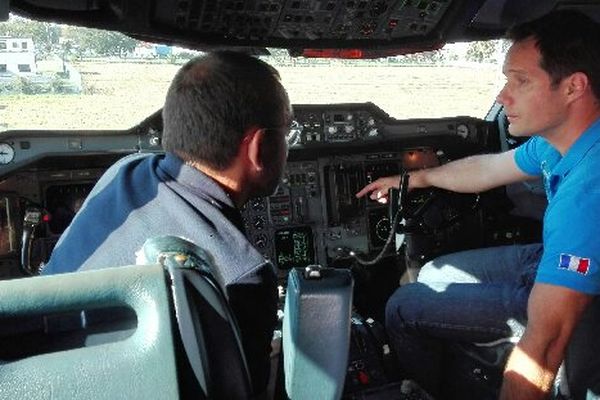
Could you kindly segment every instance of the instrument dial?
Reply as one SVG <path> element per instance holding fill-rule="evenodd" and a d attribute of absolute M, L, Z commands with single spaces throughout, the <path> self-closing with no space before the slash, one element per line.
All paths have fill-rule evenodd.
<path fill-rule="evenodd" d="M 260 249 L 264 249 L 267 246 L 268 240 L 267 236 L 263 234 L 260 234 L 256 236 L 254 240 L 256 247 Z"/>
<path fill-rule="evenodd" d="M 464 139 L 465 139 L 468 137 L 469 133 L 469 127 L 465 124 L 460 124 L 456 126 L 456 131 L 458 135 Z"/>
<path fill-rule="evenodd" d="M 261 230 L 265 228 L 266 222 L 265 218 L 261 216 L 258 216 L 254 218 L 253 223 L 254 228 L 258 230 Z"/>
<path fill-rule="evenodd" d="M 15 154 L 15 152 L 13 148 L 10 144 L 6 143 L 0 143 L 0 165 L 4 165 L 9 163 L 13 161 Z"/>
<path fill-rule="evenodd" d="M 265 202 L 263 198 L 256 198 L 251 200 L 250 205 L 253 211 L 263 211 L 265 208 Z"/>
<path fill-rule="evenodd" d="M 389 235 L 391 227 L 390 226 L 390 220 L 386 217 L 384 217 L 381 219 L 376 223 L 375 232 L 377 236 L 380 240 L 385 241 Z"/>

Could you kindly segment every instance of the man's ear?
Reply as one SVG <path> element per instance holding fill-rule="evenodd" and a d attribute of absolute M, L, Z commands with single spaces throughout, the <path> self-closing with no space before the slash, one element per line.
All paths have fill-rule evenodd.
<path fill-rule="evenodd" d="M 265 137 L 266 133 L 265 129 L 251 128 L 246 131 L 245 139 L 244 138 L 248 163 L 249 163 L 248 167 L 257 172 L 261 172 L 264 167 L 262 156 L 263 152 L 264 152 L 263 148 L 265 143 Z"/>
<path fill-rule="evenodd" d="M 567 78 L 567 95 L 570 101 L 576 100 L 582 96 L 589 87 L 589 80 L 588 76 L 584 73 L 580 72 L 575 72 Z"/>

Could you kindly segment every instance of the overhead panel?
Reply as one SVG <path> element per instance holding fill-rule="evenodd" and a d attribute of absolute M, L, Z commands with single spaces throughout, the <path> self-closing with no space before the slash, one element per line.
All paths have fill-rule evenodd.
<path fill-rule="evenodd" d="M 177 1 L 159 0 L 155 4 L 152 23 L 174 30 L 193 31 L 217 38 L 235 39 L 265 45 L 265 41 L 280 40 L 316 41 L 314 40 L 387 40 L 426 36 L 435 28 L 450 5 L 451 0 L 348 0 L 343 2 L 332 0 L 182 0 Z"/>

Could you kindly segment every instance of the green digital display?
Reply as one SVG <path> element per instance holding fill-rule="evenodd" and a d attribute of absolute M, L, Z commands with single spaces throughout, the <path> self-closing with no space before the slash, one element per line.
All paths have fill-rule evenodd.
<path fill-rule="evenodd" d="M 303 267 L 315 263 L 315 257 L 312 231 L 310 227 L 296 227 L 279 230 L 275 234 L 275 238 L 276 258 L 277 264 L 280 269 L 287 269 L 299 267 Z"/>

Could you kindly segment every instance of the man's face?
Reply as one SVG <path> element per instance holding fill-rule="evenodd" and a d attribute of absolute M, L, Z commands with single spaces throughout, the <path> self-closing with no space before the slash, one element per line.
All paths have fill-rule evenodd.
<path fill-rule="evenodd" d="M 533 39 L 527 39 L 520 42 L 514 43 L 509 50 L 503 68 L 503 72 L 506 77 L 506 83 L 497 97 L 497 101 L 503 105 L 509 122 L 509 133 L 514 136 L 526 136 L 537 135 L 548 137 L 552 135 L 566 118 L 567 105 L 563 85 L 564 81 L 554 86 L 548 73 L 540 67 L 540 54 Z"/>

